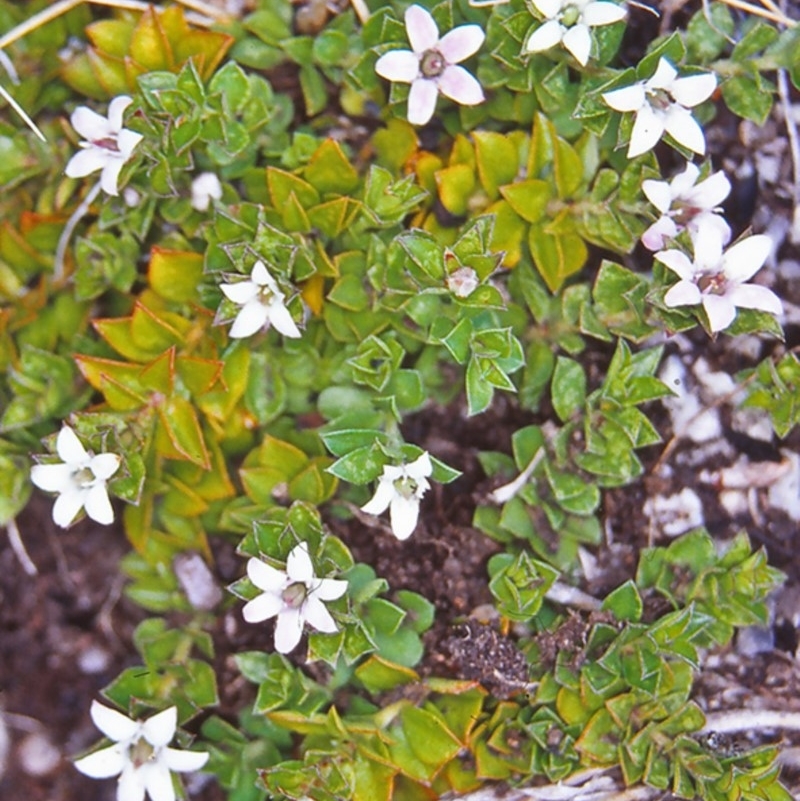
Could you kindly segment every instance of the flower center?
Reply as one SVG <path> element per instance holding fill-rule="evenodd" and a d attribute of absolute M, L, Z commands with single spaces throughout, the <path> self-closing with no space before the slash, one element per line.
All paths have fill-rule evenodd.
<path fill-rule="evenodd" d="M 673 104 L 673 101 L 668 92 L 663 89 L 648 89 L 647 92 L 648 100 L 651 106 L 655 109 L 663 111 L 667 111 Z"/>
<path fill-rule="evenodd" d="M 263 305 L 268 306 L 272 303 L 275 297 L 274 291 L 268 286 L 264 285 L 259 288 L 258 292 L 258 296 L 259 300 Z"/>
<path fill-rule="evenodd" d="M 93 486 L 96 481 L 96 477 L 90 467 L 83 467 L 75 472 L 73 475 L 73 480 L 80 488 L 85 488 Z"/>
<path fill-rule="evenodd" d="M 296 609 L 300 608 L 306 599 L 308 594 L 308 590 L 306 586 L 303 582 L 296 582 L 291 584 L 283 591 L 281 596 L 283 601 L 289 608 Z"/>
<path fill-rule="evenodd" d="M 416 497 L 419 486 L 417 482 L 412 478 L 406 476 L 395 480 L 393 485 L 397 493 L 406 499 L 410 499 Z"/>
<path fill-rule="evenodd" d="M 118 153 L 120 152 L 117 139 L 112 137 L 109 137 L 92 141 L 91 145 Z"/>
<path fill-rule="evenodd" d="M 447 65 L 445 58 L 436 50 L 431 49 L 426 51 L 423 55 L 420 64 L 420 71 L 425 78 L 435 78 L 440 76 L 444 71 Z"/>
<path fill-rule="evenodd" d="M 561 24 L 565 27 L 571 27 L 578 22 L 581 14 L 580 8 L 574 4 L 570 4 L 563 9 L 560 18 Z"/>
<path fill-rule="evenodd" d="M 130 748 L 129 754 L 131 762 L 136 769 L 155 758 L 155 750 L 151 744 L 147 742 L 144 738 L 139 738 Z"/>
<path fill-rule="evenodd" d="M 704 275 L 698 280 L 698 286 L 703 294 L 725 295 L 728 281 L 723 272 L 718 272 L 720 273 Z"/>
<path fill-rule="evenodd" d="M 670 215 L 676 223 L 676 224 L 684 226 L 704 210 L 695 206 L 689 205 L 678 204 L 673 211 L 670 212 Z"/>

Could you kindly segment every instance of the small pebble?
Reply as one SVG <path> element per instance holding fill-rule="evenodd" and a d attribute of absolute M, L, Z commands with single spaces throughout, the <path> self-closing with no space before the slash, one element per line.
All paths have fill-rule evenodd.
<path fill-rule="evenodd" d="M 77 661 L 80 669 L 84 674 L 94 675 L 102 673 L 108 668 L 111 661 L 111 656 L 105 649 L 97 645 L 90 645 L 79 653 Z"/>
<path fill-rule="evenodd" d="M 179 554 L 173 561 L 173 565 L 177 579 L 189 602 L 196 609 L 208 611 L 217 606 L 222 600 L 222 592 L 209 568 L 200 554 L 195 552 Z"/>
<path fill-rule="evenodd" d="M 54 770 L 61 761 L 61 753 L 51 742 L 47 736 L 39 733 L 33 733 L 28 735 L 23 739 L 18 748 L 18 757 L 20 765 L 23 771 L 32 776 L 45 776 Z"/>

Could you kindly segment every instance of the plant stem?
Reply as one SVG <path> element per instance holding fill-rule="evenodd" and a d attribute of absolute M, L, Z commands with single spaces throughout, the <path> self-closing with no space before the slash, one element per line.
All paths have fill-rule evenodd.
<path fill-rule="evenodd" d="M 59 239 L 54 260 L 54 279 L 58 281 L 62 280 L 64 273 L 64 258 L 69 241 L 74 230 L 79 221 L 83 218 L 98 195 L 101 189 L 101 183 L 99 180 L 86 196 L 70 217 L 65 226 Z"/>
<path fill-rule="evenodd" d="M 26 574 L 32 577 L 38 575 L 38 569 L 28 554 L 23 542 L 15 519 L 11 518 L 6 524 L 6 529 L 8 534 L 9 542 L 14 553 Z"/>

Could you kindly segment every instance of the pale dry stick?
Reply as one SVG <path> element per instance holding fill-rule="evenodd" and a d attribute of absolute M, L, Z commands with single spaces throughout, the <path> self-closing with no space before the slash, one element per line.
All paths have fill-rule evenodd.
<path fill-rule="evenodd" d="M 791 27 L 796 26 L 798 22 L 788 17 L 773 3 L 766 0 L 761 0 L 764 7 L 755 5 L 744 0 L 719 0 L 724 4 L 736 9 L 767 19 L 773 22 Z"/>
<path fill-rule="evenodd" d="M 778 69 L 777 74 L 777 86 L 779 99 L 782 107 L 793 166 L 793 210 L 792 225 L 789 235 L 790 241 L 794 244 L 800 243 L 800 139 L 792 110 L 789 85 L 786 69 Z"/>
<path fill-rule="evenodd" d="M 126 10 L 140 11 L 145 12 L 153 5 L 143 0 L 59 0 L 46 8 L 24 21 L 0 38 L 0 51 L 38 28 L 86 2 Z M 201 14 L 211 20 L 222 21 L 229 19 L 228 15 L 218 9 L 199 0 L 176 0 L 181 4 Z M 208 26 L 209 23 L 197 22 Z"/>
<path fill-rule="evenodd" d="M 64 274 L 64 260 L 69 241 L 76 226 L 89 210 L 91 205 L 97 197 L 101 190 L 101 181 L 98 181 L 91 189 L 78 207 L 77 207 L 68 220 L 59 238 L 54 259 L 54 265 L 53 276 L 55 281 L 62 281 Z"/>
<path fill-rule="evenodd" d="M 36 135 L 42 142 L 47 142 L 46 138 L 38 127 L 24 110 L 17 102 L 4 88 L 0 83 L 0 94 L 6 101 L 23 120 L 26 124 Z"/>
<path fill-rule="evenodd" d="M 38 569 L 27 552 L 23 542 L 15 519 L 11 518 L 6 524 L 6 528 L 10 545 L 15 555 L 26 574 L 31 577 L 38 575 Z"/>
<path fill-rule="evenodd" d="M 706 716 L 706 723 L 701 732 L 707 733 L 714 732 L 722 734 L 757 729 L 787 729 L 793 731 L 800 731 L 800 713 L 780 710 L 764 710 L 742 709 L 715 713 Z"/>
<path fill-rule="evenodd" d="M 362 25 L 366 24 L 370 16 L 370 12 L 364 0 L 350 0 L 352 6 L 355 13 Z"/>

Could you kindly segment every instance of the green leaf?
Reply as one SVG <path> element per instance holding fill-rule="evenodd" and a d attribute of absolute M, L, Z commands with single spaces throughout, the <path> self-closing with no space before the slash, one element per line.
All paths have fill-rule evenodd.
<path fill-rule="evenodd" d="M 643 603 L 635 583 L 630 579 L 622 585 L 610 593 L 603 602 L 602 609 L 612 612 L 618 620 L 637 622 L 641 619 L 643 608 Z"/>
<path fill-rule="evenodd" d="M 759 125 L 763 125 L 768 117 L 773 103 L 773 91 L 771 87 L 766 86 L 760 74 L 756 73 L 753 77 L 743 75 L 732 77 L 722 85 L 722 91 L 723 97 L 729 109 L 739 116 L 753 121 Z"/>
<path fill-rule="evenodd" d="M 586 375 L 580 363 L 568 358 L 559 356 L 556 361 L 551 388 L 551 393 L 554 410 L 562 422 L 566 422 L 583 407 L 586 399 Z"/>

